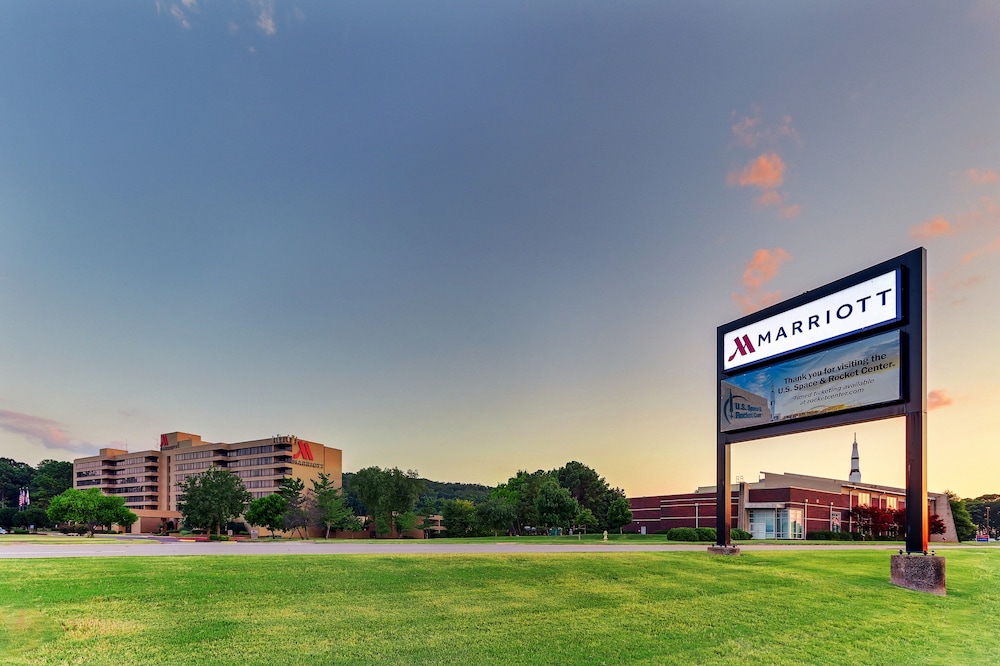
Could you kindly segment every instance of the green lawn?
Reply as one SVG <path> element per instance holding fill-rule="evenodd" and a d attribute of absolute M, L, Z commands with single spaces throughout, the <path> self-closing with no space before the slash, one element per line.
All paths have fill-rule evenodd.
<path fill-rule="evenodd" d="M 885 664 L 908 663 L 945 664 L 998 663 L 1000 657 L 1000 551 L 967 549 L 947 552 L 948 596 L 942 598 L 889 585 L 889 553 L 882 551 L 788 551 L 745 553 L 737 558 L 713 557 L 701 552 L 505 555 L 369 556 L 249 556 L 0 560 L 0 664 L 207 664 L 448 663 L 573 664 L 582 663 Z"/>

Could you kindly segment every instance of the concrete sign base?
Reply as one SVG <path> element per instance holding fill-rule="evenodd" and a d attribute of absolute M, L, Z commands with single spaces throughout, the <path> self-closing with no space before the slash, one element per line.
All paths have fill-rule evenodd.
<path fill-rule="evenodd" d="M 728 545 L 728 546 L 713 545 L 708 547 L 708 553 L 716 555 L 727 555 L 731 556 L 740 554 L 740 548 L 737 546 Z"/>
<path fill-rule="evenodd" d="M 945 557 L 927 556 L 920 554 L 891 555 L 891 583 L 908 589 L 942 595 L 946 595 L 946 580 Z"/>

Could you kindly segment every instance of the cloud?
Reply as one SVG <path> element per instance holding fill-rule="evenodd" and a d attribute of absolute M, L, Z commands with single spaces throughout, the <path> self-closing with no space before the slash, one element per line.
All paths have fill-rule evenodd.
<path fill-rule="evenodd" d="M 761 137 L 761 132 L 757 127 L 760 121 L 760 118 L 753 118 L 745 117 L 732 125 L 731 129 L 738 143 L 750 148 L 755 148 Z"/>
<path fill-rule="evenodd" d="M 772 190 L 782 186 L 785 166 L 778 154 L 772 152 L 761 155 L 750 163 L 740 172 L 730 172 L 728 179 L 729 185 L 754 186 L 762 190 Z"/>
<path fill-rule="evenodd" d="M 60 450 L 78 453 L 87 452 L 97 447 L 81 442 L 73 442 L 61 425 L 50 419 L 12 411 L 0 410 L 0 429 L 18 435 L 22 436 L 30 441 L 40 444 L 47 449 Z"/>
<path fill-rule="evenodd" d="M 927 406 L 929 411 L 948 406 L 953 403 L 953 399 L 943 390 L 931 390 L 927 396 Z"/>
<path fill-rule="evenodd" d="M 950 223 L 941 216 L 938 216 L 912 228 L 910 232 L 911 237 L 917 240 L 924 240 L 940 236 L 952 234 L 955 229 Z"/>
<path fill-rule="evenodd" d="M 764 292 L 761 288 L 776 277 L 782 265 L 792 259 L 791 255 L 782 248 L 758 249 L 745 267 L 741 280 L 745 290 L 741 293 L 733 294 L 733 299 L 744 313 L 749 313 L 777 302 L 781 299 L 780 291 Z"/>
<path fill-rule="evenodd" d="M 1000 181 L 1000 174 L 991 170 L 985 170 L 981 171 L 974 168 L 969 168 L 966 173 L 970 181 L 974 185 L 979 185 L 995 183 Z"/>
<path fill-rule="evenodd" d="M 260 33 L 266 36 L 273 36 L 278 32 L 273 0 L 247 0 L 239 4 L 235 17 L 227 15 L 222 25 L 230 34 L 236 34 L 252 23 Z M 156 9 L 158 15 L 169 15 L 185 29 L 191 29 L 194 15 L 198 15 L 199 20 L 206 20 L 201 15 L 200 0 L 154 0 Z M 291 18 L 301 22 L 305 20 L 305 15 L 300 8 L 293 8 L 290 13 Z"/>
<path fill-rule="evenodd" d="M 797 145 L 801 143 L 801 142 L 798 134 L 792 123 L 792 118 L 789 114 L 782 117 L 781 124 L 775 129 L 775 135 L 779 137 L 785 137 L 793 139 Z"/>
<path fill-rule="evenodd" d="M 180 24 L 184 29 L 191 29 L 191 24 L 187 19 L 182 9 L 177 5 L 173 5 L 170 9 L 170 13 Z"/>
<path fill-rule="evenodd" d="M 760 249 L 756 250 L 751 260 L 747 265 L 742 276 L 742 282 L 747 288 L 757 289 L 774 278 L 782 265 L 791 259 L 791 255 L 782 248 L 770 249 Z"/>
<path fill-rule="evenodd" d="M 734 119 L 731 129 L 738 145 L 753 149 L 762 143 L 774 144 L 780 139 L 792 139 L 796 144 L 800 143 L 799 136 L 794 126 L 791 115 L 784 115 L 777 125 L 764 123 L 761 117 L 761 109 L 754 105 L 751 109 L 751 115 L 738 117 L 735 112 L 730 116 Z"/>
<path fill-rule="evenodd" d="M 273 36 L 277 32 L 274 20 L 274 12 L 273 3 L 269 0 L 256 0 L 252 3 L 257 16 L 256 25 L 258 29 L 266 35 Z"/>
<path fill-rule="evenodd" d="M 782 203 L 783 199 L 782 195 L 775 190 L 767 190 L 757 197 L 756 202 L 761 206 L 765 207 Z"/>
<path fill-rule="evenodd" d="M 783 206 L 781 209 L 780 214 L 782 218 L 789 219 L 797 217 L 801 214 L 801 205 L 797 204 L 791 204 L 793 205 Z"/>
<path fill-rule="evenodd" d="M 733 294 L 733 300 L 739 306 L 740 310 L 743 314 L 750 314 L 781 301 L 781 295 L 780 291 L 774 291 L 765 293 L 739 293 Z"/>
<path fill-rule="evenodd" d="M 961 259 L 962 263 L 969 263 L 981 256 L 992 254 L 1000 252 L 1000 237 L 997 237 L 993 242 L 966 254 Z"/>

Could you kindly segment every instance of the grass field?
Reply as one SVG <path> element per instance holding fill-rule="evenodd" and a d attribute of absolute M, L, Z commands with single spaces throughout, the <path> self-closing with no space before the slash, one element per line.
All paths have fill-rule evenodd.
<path fill-rule="evenodd" d="M 693 552 L 615 554 L 375 556 L 249 556 L 3 560 L 0 564 L 0 664 L 251 664 L 446 663 L 575 664 L 579 663 L 954 664 L 1000 663 L 1000 551 L 965 549 L 947 552 L 948 596 L 940 597 L 896 588 L 888 583 L 889 555 L 886 551 L 754 552 L 732 559 Z"/>

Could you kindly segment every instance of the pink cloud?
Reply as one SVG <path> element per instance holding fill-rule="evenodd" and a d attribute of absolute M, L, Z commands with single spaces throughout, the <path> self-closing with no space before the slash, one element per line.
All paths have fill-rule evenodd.
<path fill-rule="evenodd" d="M 757 117 L 753 118 L 746 117 L 732 125 L 731 129 L 736 138 L 738 143 L 750 148 L 755 148 L 761 134 L 757 126 L 761 120 Z"/>
<path fill-rule="evenodd" d="M 782 122 L 777 128 L 775 134 L 780 137 L 787 137 L 793 139 L 796 143 L 800 143 L 799 135 L 798 134 L 792 123 L 792 118 L 789 114 L 782 117 Z"/>
<path fill-rule="evenodd" d="M 731 172 L 728 176 L 729 185 L 754 186 L 764 190 L 772 190 L 780 187 L 783 182 L 783 177 L 785 166 L 780 157 L 775 152 L 761 155 L 750 163 L 739 173 Z"/>
<path fill-rule="evenodd" d="M 782 265 L 791 259 L 791 255 L 782 248 L 758 249 L 748 263 L 744 270 L 741 281 L 745 288 L 743 292 L 734 294 L 733 299 L 745 314 L 778 302 L 781 297 L 780 291 L 763 292 L 762 287 L 776 277 Z"/>
<path fill-rule="evenodd" d="M 739 293 L 733 294 L 733 300 L 739 306 L 740 310 L 743 314 L 749 314 L 779 302 L 781 298 L 780 290 L 766 293 L 747 293 L 743 294 Z"/>
<path fill-rule="evenodd" d="M 953 403 L 953 399 L 943 390 L 931 390 L 927 396 L 927 406 L 929 411 L 948 406 Z"/>
<path fill-rule="evenodd" d="M 800 143 L 798 134 L 793 125 L 792 117 L 788 115 L 782 116 L 780 122 L 776 125 L 762 121 L 759 107 L 753 106 L 751 110 L 752 115 L 739 118 L 731 125 L 731 130 L 738 144 L 751 149 L 755 148 L 762 142 L 772 144 L 781 139 L 791 139 L 796 143 Z M 737 118 L 735 111 L 731 117 Z"/>
<path fill-rule="evenodd" d="M 751 260 L 747 265 L 742 276 L 742 281 L 745 286 L 752 289 L 758 289 L 776 276 L 782 265 L 791 259 L 791 255 L 782 248 L 774 248 L 770 249 L 758 249 L 754 254 Z"/>
<path fill-rule="evenodd" d="M 782 218 L 789 219 L 797 217 L 801 214 L 801 205 L 797 204 L 791 204 L 793 205 L 783 206 L 780 213 Z"/>
<path fill-rule="evenodd" d="M 1000 252 L 1000 236 L 991 243 L 966 254 L 961 259 L 962 263 L 969 263 L 981 256 Z"/>
<path fill-rule="evenodd" d="M 0 410 L 0 429 L 24 437 L 30 441 L 37 443 L 48 449 L 60 450 L 79 453 L 95 448 L 88 444 L 80 442 L 73 442 L 61 426 L 55 421 L 41 417 L 10 411 Z"/>
<path fill-rule="evenodd" d="M 912 228 L 910 232 L 911 237 L 917 240 L 924 240 L 940 236 L 953 234 L 955 228 L 946 220 L 942 216 L 938 216 Z"/>
<path fill-rule="evenodd" d="M 759 205 L 764 207 L 781 204 L 783 200 L 782 195 L 775 190 L 767 190 L 757 197 L 756 201 Z"/>
<path fill-rule="evenodd" d="M 980 170 L 973 168 L 969 168 L 966 173 L 970 181 L 974 185 L 979 185 L 995 183 L 1000 181 L 1000 174 L 991 170 Z"/>

